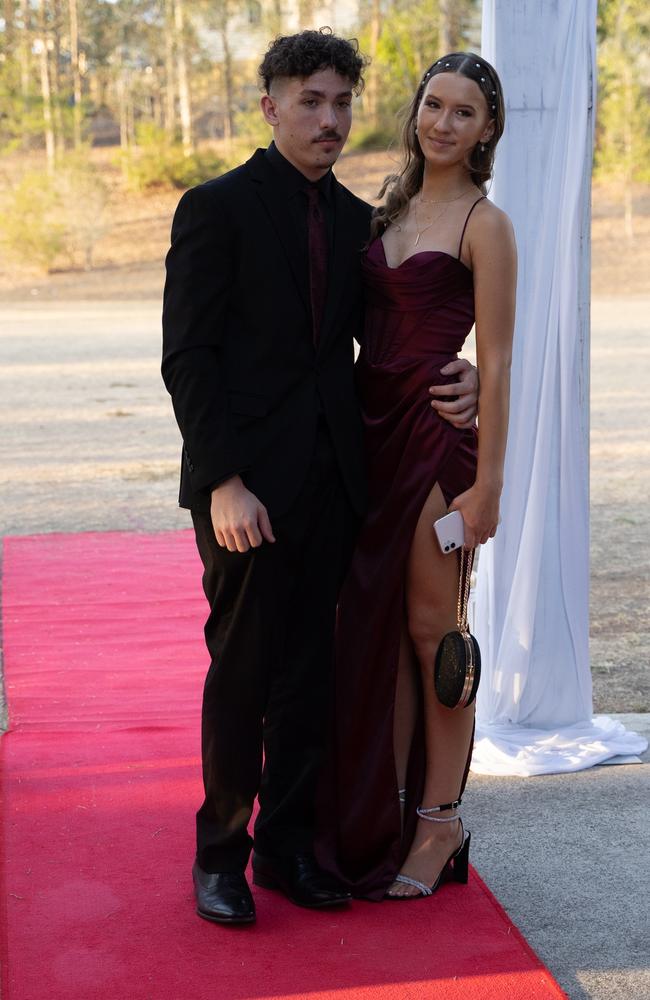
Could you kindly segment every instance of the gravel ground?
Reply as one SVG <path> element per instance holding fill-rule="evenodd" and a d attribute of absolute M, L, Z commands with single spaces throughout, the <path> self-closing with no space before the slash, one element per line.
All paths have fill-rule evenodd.
<path fill-rule="evenodd" d="M 650 494 L 650 398 L 647 390 L 650 385 L 650 299 L 596 300 L 592 308 L 591 463 L 591 655 L 596 710 L 616 712 L 648 712 L 650 708 L 650 632 L 648 622 L 650 602 L 650 516 L 648 501 Z"/>
<path fill-rule="evenodd" d="M 176 508 L 179 439 L 168 398 L 159 376 L 160 304 L 152 301 L 4 303 L 0 309 L 0 534 L 93 530 L 159 530 L 190 526 L 187 513 Z M 595 709 L 606 712 L 644 712 L 650 710 L 650 673 L 647 613 L 649 592 L 648 497 L 650 491 L 648 374 L 650 366 L 649 327 L 650 297 L 595 299 L 592 312 L 592 531 L 591 630 Z"/>

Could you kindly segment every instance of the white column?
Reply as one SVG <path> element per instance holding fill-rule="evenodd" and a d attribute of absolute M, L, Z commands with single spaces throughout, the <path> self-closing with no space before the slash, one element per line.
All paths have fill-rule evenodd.
<path fill-rule="evenodd" d="M 647 742 L 606 717 L 593 718 L 588 642 L 589 584 L 589 340 L 590 191 L 596 80 L 596 0 L 483 0 L 483 55 L 499 72 L 506 96 L 507 124 L 497 155 L 491 198 L 512 218 L 520 251 L 510 428 L 501 523 L 496 539 L 480 551 L 473 625 L 483 653 L 483 676 L 478 700 L 476 744 L 472 769 L 479 773 L 523 775 L 578 770 L 619 754 L 642 753 Z"/>

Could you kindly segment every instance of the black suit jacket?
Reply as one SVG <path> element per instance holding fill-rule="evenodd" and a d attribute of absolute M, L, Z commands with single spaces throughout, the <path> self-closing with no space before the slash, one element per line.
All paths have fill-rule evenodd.
<path fill-rule="evenodd" d="M 291 219 L 279 192 L 278 174 L 260 149 L 247 163 L 184 194 L 173 221 L 163 308 L 163 375 L 184 441 L 179 502 L 184 507 L 208 511 L 210 487 L 238 472 L 273 516 L 286 512 L 303 484 L 314 448 L 319 412 L 329 426 L 342 477 L 354 508 L 361 513 L 366 503 L 361 429 L 353 382 L 353 337 L 360 337 L 363 314 L 360 255 L 367 240 L 371 208 L 333 179 L 335 226 L 328 290 L 318 348 L 313 347 L 310 305 L 300 275 L 305 266 Z"/>

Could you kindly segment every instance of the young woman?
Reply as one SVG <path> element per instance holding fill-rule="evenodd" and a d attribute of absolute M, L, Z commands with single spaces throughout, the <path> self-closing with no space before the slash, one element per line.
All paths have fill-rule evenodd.
<path fill-rule="evenodd" d="M 431 894 L 446 873 L 466 882 L 469 837 L 457 812 L 468 771 L 473 734 L 474 706 L 450 711 L 439 703 L 433 685 L 434 660 L 442 635 L 455 628 L 459 568 L 457 555 L 441 553 L 432 523 L 452 509 L 462 512 L 466 549 L 483 543 L 497 532 L 506 440 L 516 275 L 515 244 L 510 220 L 485 196 L 496 146 L 504 127 L 504 98 L 496 72 L 484 59 L 471 53 L 453 53 L 434 62 L 421 79 L 403 130 L 402 172 L 386 180 L 363 265 L 367 300 L 365 336 L 356 372 L 365 427 L 371 502 L 339 605 L 335 744 L 337 800 L 333 808 L 336 866 L 358 896 L 401 899 Z M 439 415 L 426 387 L 446 381 L 439 371 L 456 356 L 475 322 L 479 377 L 479 427 L 453 427 Z"/>

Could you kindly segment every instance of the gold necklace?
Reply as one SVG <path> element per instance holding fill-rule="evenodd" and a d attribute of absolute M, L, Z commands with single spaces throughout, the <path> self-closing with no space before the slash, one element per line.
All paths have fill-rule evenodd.
<path fill-rule="evenodd" d="M 420 193 L 420 199 L 413 201 L 416 235 L 413 246 L 417 247 L 423 234 L 442 218 L 447 210 L 449 205 L 467 195 L 468 191 L 466 190 L 454 198 L 446 201 L 440 200 L 425 200 Z M 438 204 L 444 206 L 442 210 L 435 216 L 436 217 L 421 229 L 419 228 L 418 217 L 418 204 Z"/>
<path fill-rule="evenodd" d="M 469 189 L 466 189 L 457 196 L 449 200 L 430 200 L 426 199 L 420 194 L 419 202 L 425 204 L 450 204 L 455 201 L 459 200 L 467 194 L 469 193 Z"/>
<path fill-rule="evenodd" d="M 414 213 L 416 233 L 416 237 L 413 246 L 417 247 L 423 234 L 442 218 L 447 210 L 449 203 L 442 203 L 445 205 L 440 212 L 426 225 L 420 229 L 418 220 L 417 203 L 414 202 Z"/>

